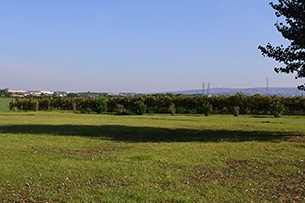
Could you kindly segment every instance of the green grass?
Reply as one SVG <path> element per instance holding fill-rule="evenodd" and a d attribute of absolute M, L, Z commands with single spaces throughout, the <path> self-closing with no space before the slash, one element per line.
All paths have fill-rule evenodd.
<path fill-rule="evenodd" d="M 305 202 L 305 117 L 289 116 L 278 118 L 263 116 L 245 116 L 215 115 L 207 117 L 196 115 L 180 115 L 176 116 L 162 115 L 122 116 L 44 112 L 30 113 L 0 113 L 0 201 L 5 202 Z"/>
<path fill-rule="evenodd" d="M 10 98 L 0 98 L 0 112 L 7 111 L 9 111 L 9 103 L 10 103 L 12 99 Z"/>

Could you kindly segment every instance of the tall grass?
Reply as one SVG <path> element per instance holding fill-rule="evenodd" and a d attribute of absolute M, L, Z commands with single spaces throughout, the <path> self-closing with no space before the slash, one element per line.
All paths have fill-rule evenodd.
<path fill-rule="evenodd" d="M 304 193 L 305 189 L 305 122 L 304 117 L 293 116 L 280 118 L 244 116 L 213 116 L 185 115 L 181 116 L 159 115 L 125 116 L 98 115 L 92 114 L 47 113 L 37 112 L 33 113 L 0 113 L 0 201 L 5 202 L 252 202 L 300 202 L 305 201 Z"/>

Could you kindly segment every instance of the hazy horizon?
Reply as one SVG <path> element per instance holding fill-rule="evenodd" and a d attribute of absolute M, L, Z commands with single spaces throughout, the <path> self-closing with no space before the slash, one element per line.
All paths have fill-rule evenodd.
<path fill-rule="evenodd" d="M 174 91 L 192 89 L 200 89 L 203 82 L 210 83 L 211 87 L 246 88 L 266 86 L 266 78 L 268 77 L 270 87 L 295 87 L 305 82 L 294 79 L 294 75 L 278 74 L 272 70 L 278 64 L 271 59 L 263 57 L 257 47 L 271 42 L 274 46 L 287 43 L 273 25 L 278 20 L 268 2 L 254 0 L 244 1 L 236 0 L 223 2 L 219 0 L 204 2 L 200 0 L 182 1 L 183 0 L 128 1 L 122 0 L 108 1 L 90 0 L 92 1 L 72 0 L 60 1 L 16 0 L 0 2 L 0 24 L 1 28 L 0 37 L 0 65 L 2 77 L 0 83 L 0 88 L 38 90 L 86 91 L 99 92 L 153 92 Z"/>
<path fill-rule="evenodd" d="M 108 91 L 93 91 L 89 90 L 83 91 L 70 90 L 58 89 L 22 89 L 24 88 L 14 89 L 8 88 L 10 92 L 11 91 L 30 91 L 28 92 L 35 91 L 45 91 L 58 92 L 56 91 L 62 92 L 60 91 L 67 92 L 82 92 L 109 93 L 140 93 L 138 94 L 145 93 L 163 93 L 178 92 L 197 91 L 201 91 L 204 89 L 196 88 L 190 89 L 170 90 L 159 91 L 151 92 L 145 91 L 147 92 L 143 92 L 123 91 L 118 91 L 114 92 Z M 238 88 L 230 87 L 210 87 L 211 90 L 219 89 L 238 90 L 257 89 L 267 89 L 267 87 L 242 87 Z M 298 90 L 298 88 L 296 87 L 268 87 L 268 89 L 293 89 Z M 206 92 L 208 91 L 206 87 L 204 90 Z M 299 90 L 300 92 L 304 92 L 305 93 L 304 91 Z M 4 88 L 0 88 L 1 89 L 6 89 Z"/>

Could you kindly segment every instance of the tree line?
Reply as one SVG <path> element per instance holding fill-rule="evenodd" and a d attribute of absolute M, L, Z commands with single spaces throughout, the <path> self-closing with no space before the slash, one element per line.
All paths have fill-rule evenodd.
<path fill-rule="evenodd" d="M 263 96 L 258 94 L 251 96 L 247 96 L 241 93 L 239 93 L 229 96 L 224 95 L 220 96 L 193 96 L 183 95 L 161 94 L 121 97 L 109 97 L 89 98 L 77 97 L 79 98 L 59 97 L 48 97 L 34 98 L 30 97 L 18 98 L 13 99 L 10 103 L 10 110 L 15 111 L 50 111 L 54 110 L 61 111 L 72 111 L 76 113 L 97 113 L 130 114 L 136 114 L 141 115 L 147 113 L 169 113 L 173 115 L 178 114 L 203 114 L 207 116 L 211 114 L 233 114 L 237 116 L 240 114 L 271 115 L 279 116 L 283 114 L 288 115 L 305 115 L 305 97 L 301 96 L 295 97 Z"/>

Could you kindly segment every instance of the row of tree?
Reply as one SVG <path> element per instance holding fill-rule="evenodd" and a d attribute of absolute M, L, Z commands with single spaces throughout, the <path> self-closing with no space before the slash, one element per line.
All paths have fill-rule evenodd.
<path fill-rule="evenodd" d="M 8 88 L 5 89 L 0 89 L 0 97 L 9 97 L 12 95 L 11 91 L 10 93 Z"/>
<path fill-rule="evenodd" d="M 127 97 L 114 97 L 84 98 L 52 97 L 32 98 L 15 98 L 10 104 L 10 110 L 32 110 L 36 111 L 41 110 L 69 110 L 74 112 L 87 113 L 100 113 L 104 112 L 122 114 L 136 114 L 140 115 L 146 113 L 170 113 L 173 115 L 177 113 L 181 114 L 190 113 L 196 113 L 208 115 L 211 114 L 229 114 L 234 113 L 234 115 L 243 114 L 254 114 L 258 115 L 263 114 L 270 114 L 305 115 L 305 96 L 295 97 L 263 96 L 259 95 L 247 96 L 243 94 L 239 93 L 231 96 L 213 96 L 209 97 L 205 96 L 193 96 L 181 95 L 161 94 Z"/>

